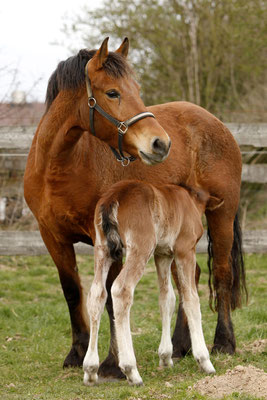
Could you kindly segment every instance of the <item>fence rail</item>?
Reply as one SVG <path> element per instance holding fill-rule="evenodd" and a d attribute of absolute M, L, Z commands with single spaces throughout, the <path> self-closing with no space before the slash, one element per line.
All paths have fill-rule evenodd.
<path fill-rule="evenodd" d="M 0 169 L 23 171 L 25 167 L 26 159 L 36 127 L 34 126 L 21 127 L 0 127 Z M 48 254 L 44 245 L 39 232 L 0 231 L 0 255 L 31 255 Z M 241 147 L 243 154 L 251 153 L 260 154 L 266 154 L 267 146 L 267 123 L 253 124 L 247 124 L 230 123 L 226 124 Z M 248 253 L 267 253 L 267 230 L 258 230 L 256 231 L 246 231 L 243 233 L 244 251 Z M 255 164 L 253 165 L 243 164 L 242 181 L 247 182 L 267 183 L 267 164 Z M 75 245 L 76 252 L 82 254 L 93 254 L 93 247 L 80 243 Z M 202 253 L 207 252 L 207 240 L 205 234 L 198 245 L 197 252 Z"/>
<path fill-rule="evenodd" d="M 228 127 L 240 146 L 243 145 L 250 145 L 256 147 L 267 147 L 267 123 L 257 123 L 253 124 L 241 123 L 226 123 L 225 125 Z M 5 126 L 0 128 L 0 148 L 9 149 L 13 149 L 18 148 L 22 150 L 28 150 L 31 144 L 34 134 L 36 130 L 36 126 L 15 126 L 13 127 Z"/>
<path fill-rule="evenodd" d="M 22 171 L 25 169 L 26 159 L 36 128 L 35 126 L 30 126 L 26 127 L 0 127 L 0 165 L 1 169 L 10 169 Z M 257 151 L 256 148 L 267 148 L 267 123 L 249 124 L 228 123 L 227 125 L 240 146 L 252 146 L 254 150 L 250 150 L 249 152 Z M 244 164 L 242 175 L 242 181 L 246 182 L 267 183 L 267 164 L 262 164 L 252 165 Z"/>
<path fill-rule="evenodd" d="M 38 231 L 0 231 L 0 255 L 40 255 L 49 254 Z M 267 253 L 267 230 L 247 231 L 243 232 L 243 250 L 247 253 Z M 94 253 L 94 247 L 81 243 L 74 244 L 76 254 L 93 255 Z M 205 233 L 197 245 L 197 253 L 207 253 L 207 239 Z"/>

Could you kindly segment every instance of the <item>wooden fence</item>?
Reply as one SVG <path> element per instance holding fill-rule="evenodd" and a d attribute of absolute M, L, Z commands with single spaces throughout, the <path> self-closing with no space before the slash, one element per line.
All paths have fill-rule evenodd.
<path fill-rule="evenodd" d="M 0 127 L 0 170 L 15 171 L 22 174 L 25 167 L 26 159 L 36 127 L 32 126 L 26 127 Z M 40 236 L 39 232 L 24 232 L 0 231 L 0 254 L 5 255 L 31 255 L 46 254 L 47 252 Z M 267 123 L 255 124 L 246 124 L 230 123 L 226 124 L 233 134 L 239 145 L 243 154 L 267 154 Z M 259 230 L 257 231 L 246 231 L 243 233 L 244 241 L 244 252 L 267 253 L 267 230 Z M 254 182 L 263 184 L 267 183 L 267 164 L 243 164 L 242 179 L 243 182 Z M 93 254 L 93 248 L 87 245 L 78 244 L 75 247 L 77 252 L 83 254 Z M 198 246 L 198 252 L 206 252 L 207 246 L 207 242 L 204 235 Z"/>
<path fill-rule="evenodd" d="M 26 158 L 29 150 L 36 127 L 32 126 L 26 127 L 0 127 L 0 164 L 2 169 L 11 170 L 24 170 L 26 162 Z M 228 123 L 227 125 L 233 134 L 239 145 L 240 146 L 249 146 L 249 154 L 260 152 L 257 149 L 267 148 L 267 123 L 255 124 L 248 124 Z M 242 181 L 262 183 L 267 183 L 267 164 L 259 164 L 251 165 L 243 164 Z M 248 152 L 247 150 L 244 150 L 244 154 Z"/>

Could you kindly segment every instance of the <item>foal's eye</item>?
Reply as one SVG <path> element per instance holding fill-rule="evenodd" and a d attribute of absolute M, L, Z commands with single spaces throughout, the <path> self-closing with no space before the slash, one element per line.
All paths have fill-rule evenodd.
<path fill-rule="evenodd" d="M 114 99 L 115 98 L 120 98 L 120 96 L 119 92 L 113 89 L 111 90 L 107 92 L 106 91 L 106 95 L 110 98 Z"/>

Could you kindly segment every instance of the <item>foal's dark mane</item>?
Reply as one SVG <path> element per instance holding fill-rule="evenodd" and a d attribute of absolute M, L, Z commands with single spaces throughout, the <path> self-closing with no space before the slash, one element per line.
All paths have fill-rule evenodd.
<path fill-rule="evenodd" d="M 88 61 L 93 57 L 97 50 L 93 50 L 81 49 L 77 55 L 70 57 L 66 60 L 59 63 L 56 69 L 51 76 L 49 80 L 46 95 L 46 111 L 47 111 L 58 94 L 62 90 L 73 90 L 77 89 L 83 85 L 85 85 L 85 67 Z M 113 52 L 109 52 L 107 59 L 103 64 L 103 68 L 108 75 L 117 78 L 122 77 L 133 72 L 126 60 L 121 54 Z"/>

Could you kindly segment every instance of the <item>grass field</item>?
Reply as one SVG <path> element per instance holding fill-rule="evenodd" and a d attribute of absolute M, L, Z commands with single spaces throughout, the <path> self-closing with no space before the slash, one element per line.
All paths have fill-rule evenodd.
<path fill-rule="evenodd" d="M 173 369 L 159 369 L 157 351 L 159 343 L 161 326 L 158 305 L 158 288 L 153 262 L 149 263 L 145 275 L 137 287 L 131 317 L 131 324 L 137 360 L 140 373 L 144 381 L 144 386 L 139 388 L 128 386 L 126 381 L 99 384 L 93 387 L 85 387 L 82 382 L 83 374 L 81 369 L 62 369 L 63 361 L 70 347 L 71 339 L 69 318 L 66 304 L 62 294 L 56 269 L 49 256 L 35 257 L 7 257 L 1 256 L 0 264 L 0 400 L 18 399 L 45 400 L 127 399 L 132 400 L 149 399 L 195 399 L 202 400 L 207 398 L 188 388 L 205 376 L 198 368 L 191 355 L 174 364 Z M 267 255 L 252 255 L 246 257 L 247 279 L 249 294 L 249 303 L 244 308 L 233 313 L 233 319 L 237 341 L 237 352 L 234 356 L 213 354 L 211 358 L 218 374 L 223 374 L 228 369 L 240 364 L 251 365 L 267 370 L 266 352 L 255 353 L 251 352 L 250 346 L 255 340 L 267 338 L 266 275 Z M 200 291 L 204 334 L 209 348 L 212 344 L 217 316 L 208 309 L 208 294 L 206 261 L 204 256 L 199 256 L 198 260 L 202 268 Z M 101 360 L 107 354 L 109 343 L 109 329 L 107 315 L 105 311 L 100 328 L 99 348 Z M 92 279 L 93 258 L 78 256 L 78 263 L 84 285 L 87 289 Z M 251 400 L 256 398 L 236 393 L 224 399 L 234 399 Z"/>

